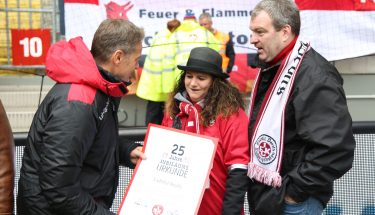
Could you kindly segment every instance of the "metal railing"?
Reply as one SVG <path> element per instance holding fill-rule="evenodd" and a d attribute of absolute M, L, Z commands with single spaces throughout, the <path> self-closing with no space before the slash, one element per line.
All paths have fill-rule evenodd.
<path fill-rule="evenodd" d="M 341 178 L 335 182 L 335 193 L 324 212 L 325 215 L 360 215 L 375 214 L 375 199 L 372 197 L 375 196 L 375 169 L 373 168 L 375 165 L 375 161 L 373 158 L 373 154 L 375 154 L 375 122 L 353 122 L 353 130 L 357 143 L 353 168 Z M 122 198 L 130 180 L 133 170 L 121 166 L 120 170 L 119 185 L 117 193 L 111 209 L 114 212 L 116 212 L 121 203 Z M 143 141 L 146 133 L 147 127 L 130 127 L 126 128 L 120 129 L 119 133 L 122 142 L 127 141 Z M 26 143 L 27 133 L 15 133 L 14 136 L 16 147 L 16 166 L 15 195 L 17 192 L 17 183 L 19 176 L 19 171 L 24 147 Z M 246 215 L 249 215 L 247 202 L 245 202 Z"/>

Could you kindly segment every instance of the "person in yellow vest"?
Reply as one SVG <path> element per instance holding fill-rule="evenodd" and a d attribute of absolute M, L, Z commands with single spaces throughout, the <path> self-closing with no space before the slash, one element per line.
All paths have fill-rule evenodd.
<path fill-rule="evenodd" d="M 162 74 L 162 86 L 163 92 L 168 93 L 172 92 L 176 83 L 179 79 L 182 71 L 177 68 L 177 65 L 185 65 L 189 57 L 190 52 L 193 48 L 200 47 L 208 47 L 217 51 L 219 50 L 219 42 L 210 31 L 199 25 L 197 21 L 193 11 L 188 9 L 180 26 L 173 32 L 169 38 L 167 50 L 166 54 L 163 60 L 163 64 L 164 70 Z"/>
<path fill-rule="evenodd" d="M 232 71 L 235 59 L 235 53 L 233 43 L 228 33 L 223 32 L 213 28 L 212 26 L 213 24 L 211 15 L 208 13 L 202 13 L 199 17 L 199 21 L 200 25 L 204 27 L 208 30 L 213 33 L 215 37 L 220 43 L 220 47 L 219 52 L 221 55 L 223 59 L 222 64 L 222 70 L 228 74 Z"/>
<path fill-rule="evenodd" d="M 167 23 L 167 28 L 161 31 L 156 34 L 149 49 L 148 55 L 146 57 L 145 61 L 137 88 L 136 95 L 141 98 L 147 100 L 146 115 L 145 122 L 147 126 L 150 123 L 161 124 L 163 118 L 164 112 L 164 103 L 168 97 L 168 93 L 162 91 L 162 72 L 170 72 L 173 70 L 163 69 L 163 61 L 164 55 L 166 51 L 166 47 L 169 38 L 173 31 L 180 25 L 180 20 L 174 19 Z"/>

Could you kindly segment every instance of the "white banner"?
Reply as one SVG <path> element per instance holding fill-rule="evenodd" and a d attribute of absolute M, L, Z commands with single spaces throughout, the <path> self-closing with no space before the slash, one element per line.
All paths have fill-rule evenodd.
<path fill-rule="evenodd" d="M 213 27 L 226 32 L 229 32 L 233 39 L 236 53 L 254 53 L 255 49 L 249 42 L 249 22 L 251 10 L 259 0 L 246 1 L 240 0 L 227 1 L 221 0 L 209 0 L 203 1 L 193 0 L 187 1 L 177 0 L 173 1 L 167 0 L 139 0 L 135 1 L 123 0 L 77 0 L 79 2 L 88 2 L 86 3 L 65 3 L 65 19 L 66 35 L 67 39 L 77 36 L 83 36 L 85 42 L 90 48 L 93 35 L 100 22 L 107 18 L 123 18 L 128 19 L 137 25 L 144 28 L 146 35 L 144 42 L 145 47 L 149 46 L 151 40 L 155 33 L 166 28 L 166 22 L 174 18 L 182 20 L 187 10 L 192 10 L 197 18 L 203 12 L 207 12 L 211 14 L 213 18 Z M 354 4 L 354 2 L 346 0 L 341 3 L 345 10 L 338 8 L 321 8 L 327 4 L 325 0 L 310 2 L 310 8 L 302 8 L 308 0 L 296 0 L 301 7 L 301 16 L 302 24 L 301 35 L 311 42 L 312 47 L 329 60 L 336 60 L 361 56 L 375 53 L 375 12 L 372 5 L 369 6 L 367 11 L 358 11 L 347 9 L 348 4 Z M 374 3 L 370 1 L 365 1 L 367 5 Z M 357 4 L 364 2 L 358 0 Z M 75 0 L 69 0 L 68 2 L 74 2 Z M 147 49 L 144 49 L 144 53 L 147 53 Z M 96 2 L 99 4 L 91 4 Z"/>
<path fill-rule="evenodd" d="M 65 0 L 65 18 L 66 38 L 69 39 L 81 35 L 90 49 L 94 33 L 101 21 L 107 18 L 121 18 L 128 19 L 145 30 L 145 36 L 142 53 L 146 55 L 154 35 L 159 31 L 166 28 L 167 22 L 174 18 L 182 20 L 187 11 L 191 10 L 197 19 L 202 12 L 210 13 L 213 20 L 213 27 L 221 31 L 227 32 L 231 35 L 236 54 L 234 65 L 229 80 L 242 92 L 250 92 L 258 70 L 251 68 L 250 64 L 256 51 L 255 47 L 250 44 L 250 32 L 249 28 L 251 11 L 260 0 L 253 0 L 248 1 L 240 0 L 208 0 L 204 1 L 192 0 L 187 1 L 183 0 L 75 0 Z M 295 0 L 301 11 L 301 19 L 302 25 L 300 35 L 311 42 L 311 46 L 329 61 L 337 60 L 375 54 L 375 0 Z"/>
<path fill-rule="evenodd" d="M 308 40 L 311 41 L 311 46 L 327 59 L 331 61 L 356 57 L 373 54 L 375 54 L 375 11 L 329 11 L 307 10 L 301 12 L 301 20 L 302 24 L 301 29 L 301 35 Z"/>
<path fill-rule="evenodd" d="M 181 21 L 186 13 L 187 10 L 191 10 L 195 15 L 197 19 L 202 12 L 207 12 L 212 15 L 214 24 L 213 27 L 228 33 L 232 36 L 236 51 L 236 53 L 246 53 L 250 52 L 249 34 L 250 36 L 249 25 L 250 13 L 252 9 L 257 1 L 253 1 L 247 2 L 238 0 L 230 1 L 219 1 L 215 0 L 201 1 L 194 0 L 192 1 L 179 1 L 161 0 L 157 1 L 145 0 L 130 1 L 126 0 L 99 0 L 99 5 L 92 4 L 72 3 L 65 3 L 65 17 L 66 35 L 67 39 L 77 36 L 83 36 L 85 42 L 90 48 L 94 32 L 102 20 L 106 19 L 107 15 L 118 18 L 127 18 L 137 25 L 144 28 L 145 34 L 144 47 L 148 47 L 153 36 L 159 31 L 167 28 L 167 22 L 174 18 L 176 18 Z M 144 53 L 147 53 L 147 49 L 144 49 Z M 252 52 L 255 52 L 254 47 Z"/>

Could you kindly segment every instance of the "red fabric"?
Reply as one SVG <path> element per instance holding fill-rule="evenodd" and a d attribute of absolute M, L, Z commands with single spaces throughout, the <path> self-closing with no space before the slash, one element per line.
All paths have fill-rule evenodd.
<path fill-rule="evenodd" d="M 306 0 L 295 0 L 295 1 L 298 6 L 300 10 L 354 10 L 354 0 Z"/>
<path fill-rule="evenodd" d="M 124 19 L 128 20 L 128 16 L 127 15 L 128 13 L 133 7 L 134 6 L 130 1 L 123 5 L 120 5 L 115 2 L 112 1 L 107 4 L 105 4 L 105 6 L 107 14 L 107 18 L 110 19 Z"/>
<path fill-rule="evenodd" d="M 90 4 L 94 4 L 98 5 L 99 4 L 99 0 L 64 0 L 64 3 L 83 3 Z"/>
<path fill-rule="evenodd" d="M 127 90 L 125 83 L 112 83 L 104 79 L 100 73 L 94 59 L 89 50 L 84 43 L 81 37 L 77 37 L 67 41 L 60 41 L 51 46 L 47 54 L 46 61 L 46 72 L 49 77 L 58 83 L 67 83 L 81 85 L 86 85 L 92 88 L 100 90 L 106 94 L 116 97 L 124 96 L 125 93 L 121 91 L 120 86 L 122 85 Z M 71 95 L 70 99 L 74 97 L 74 100 L 78 100 L 86 103 L 93 100 L 92 95 L 83 93 L 78 95 Z M 78 90 L 76 85 L 70 90 L 74 90 L 70 94 Z"/>
<path fill-rule="evenodd" d="M 187 123 L 184 127 L 186 128 L 183 130 L 199 134 L 200 132 L 200 124 L 199 117 L 201 110 L 202 109 L 200 105 L 196 104 L 194 106 L 190 104 L 185 102 L 181 102 L 179 106 L 181 112 L 177 115 L 178 117 L 183 118 L 187 116 Z"/>
<path fill-rule="evenodd" d="M 354 6 L 355 10 L 360 11 L 375 11 L 375 2 L 372 0 L 367 0 L 364 2 L 360 0 L 354 0 Z"/>
<path fill-rule="evenodd" d="M 251 92 L 253 84 L 253 82 L 257 74 L 259 69 L 257 68 L 251 68 L 248 64 L 248 54 L 246 53 L 236 53 L 235 61 L 235 65 L 236 65 L 238 69 L 237 70 L 230 73 L 230 82 L 241 92 L 247 93 Z"/>
<path fill-rule="evenodd" d="M 96 89 L 93 88 L 89 86 L 83 85 L 72 84 L 69 91 L 68 96 L 68 101 L 80 101 L 87 104 L 92 104 L 95 98 L 96 93 Z"/>
<path fill-rule="evenodd" d="M 372 0 L 364 0 L 366 1 L 358 0 L 295 0 L 295 1 L 298 6 L 300 10 L 349 10 L 364 11 L 368 11 L 375 10 L 375 2 Z"/>
<path fill-rule="evenodd" d="M 200 126 L 202 136 L 205 135 L 218 138 L 219 140 L 216 153 L 214 158 L 213 165 L 209 178 L 210 180 L 210 187 L 206 189 L 197 215 L 221 214 L 222 207 L 225 191 L 226 181 L 228 174 L 228 168 L 233 164 L 242 164 L 247 165 L 249 161 L 248 126 L 248 118 L 244 111 L 240 110 L 238 114 L 234 114 L 227 118 L 218 117 L 213 124 L 207 127 Z M 162 122 L 162 126 L 172 127 L 173 121 L 166 113 Z M 180 117 L 182 124 L 182 130 L 186 130 L 188 118 L 187 114 Z"/>

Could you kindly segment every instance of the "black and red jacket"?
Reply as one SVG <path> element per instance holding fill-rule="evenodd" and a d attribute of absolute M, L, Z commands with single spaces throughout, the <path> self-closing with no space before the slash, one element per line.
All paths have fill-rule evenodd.
<path fill-rule="evenodd" d="M 64 41 L 59 42 L 52 46 L 47 54 L 46 65 L 47 75 L 57 83 L 49 92 L 36 112 L 28 135 L 27 142 L 24 152 L 18 191 L 18 214 L 112 214 L 109 209 L 115 196 L 118 183 L 119 164 L 131 165 L 129 158 L 130 152 L 139 145 L 119 142 L 117 112 L 120 99 L 127 91 L 125 83 L 118 81 L 107 72 L 97 67 L 93 57 L 81 38 L 74 38 L 68 42 Z"/>

